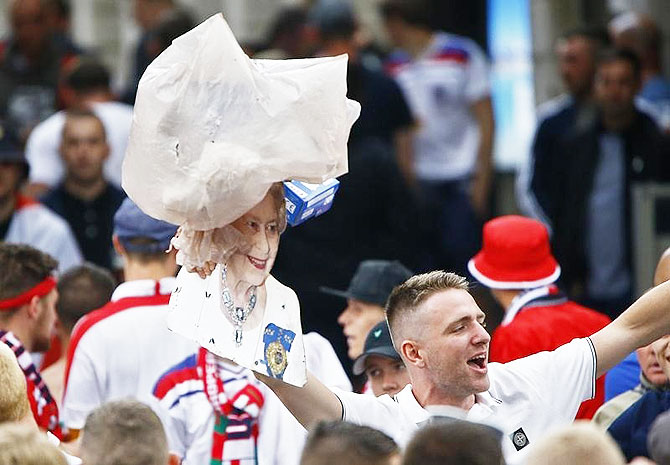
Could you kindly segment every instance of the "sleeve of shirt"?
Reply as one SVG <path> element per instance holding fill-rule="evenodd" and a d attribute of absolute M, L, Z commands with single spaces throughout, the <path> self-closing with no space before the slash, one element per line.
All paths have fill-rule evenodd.
<path fill-rule="evenodd" d="M 102 390 L 105 381 L 100 378 L 101 374 L 97 372 L 94 357 L 87 346 L 86 339 L 82 338 L 75 350 L 70 368 L 64 395 L 61 419 L 67 428 L 80 430 L 84 427 L 87 415 L 95 408 L 102 404 L 104 397 Z"/>
<path fill-rule="evenodd" d="M 59 260 L 59 269 L 61 272 L 78 265 L 82 263 L 83 257 L 80 250 L 73 233 L 69 226 L 63 220 L 63 224 L 60 225 L 52 230 L 53 235 L 52 240 L 55 248 L 54 255 Z"/>
<path fill-rule="evenodd" d="M 490 79 L 489 75 L 490 71 L 488 61 L 483 51 L 473 41 L 468 41 L 469 62 L 467 80 L 465 87 L 465 94 L 467 101 L 473 103 L 481 99 L 490 95 Z"/>
<path fill-rule="evenodd" d="M 341 389 L 345 391 L 352 391 L 352 385 L 333 348 L 329 341 L 319 334 L 315 332 L 310 332 L 304 336 L 306 361 L 307 369 L 320 381 L 328 387 Z"/>
<path fill-rule="evenodd" d="M 47 126 L 37 126 L 30 135 L 26 143 L 25 155 L 30 167 L 29 178 L 31 182 L 42 183 L 52 186 L 58 183 L 63 175 L 63 168 L 58 150 L 58 146 L 60 139 L 60 131 L 53 135 L 58 137 L 49 137 Z"/>
<path fill-rule="evenodd" d="M 507 363 L 505 367 L 517 375 L 519 381 L 523 382 L 529 395 L 535 395 L 556 415 L 570 421 L 574 418 L 582 401 L 595 397 L 596 352 L 589 337 L 575 340 L 552 351 L 542 352 Z"/>
<path fill-rule="evenodd" d="M 389 402 L 388 404 L 373 396 L 348 392 L 334 388 L 333 391 L 340 401 L 343 408 L 343 416 L 342 420 L 356 424 L 368 426 L 384 432 L 388 432 L 391 425 L 396 425 L 399 420 L 392 407 L 395 403 Z"/>

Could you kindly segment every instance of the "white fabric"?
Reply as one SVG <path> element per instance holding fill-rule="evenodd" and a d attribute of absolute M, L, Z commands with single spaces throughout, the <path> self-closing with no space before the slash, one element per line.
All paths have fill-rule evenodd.
<path fill-rule="evenodd" d="M 191 341 L 169 331 L 166 322 L 168 305 L 154 305 L 129 308 L 102 319 L 89 328 L 80 339 L 74 352 L 60 415 L 62 422 L 70 429 L 81 429 L 84 425 L 86 417 L 90 411 L 107 401 L 116 400 L 130 396 L 152 407 L 161 417 L 161 410 L 157 408 L 153 392 L 154 384 L 161 374 L 197 350 L 198 346 Z M 123 283 L 114 291 L 112 302 L 128 297 L 154 296 L 156 280 L 138 280 Z M 166 294 L 173 290 L 175 278 L 162 278 L 160 282 L 160 293 Z"/>
<path fill-rule="evenodd" d="M 202 380 L 189 380 L 176 387 L 161 403 L 161 407 L 167 410 L 168 422 L 167 432 L 171 452 L 183 458 L 183 465 L 198 465 L 210 463 L 212 444 L 212 435 L 215 419 L 213 410 L 204 392 Z M 267 386 L 261 385 L 261 390 L 265 398 L 259 421 L 258 465 L 298 465 L 306 435 L 305 430 Z M 317 333 L 308 333 L 304 337 L 308 369 L 322 382 L 330 387 L 345 391 L 351 391 L 352 387 L 330 343 Z M 249 370 L 244 370 L 245 377 L 254 378 Z"/>
<path fill-rule="evenodd" d="M 423 55 L 414 61 L 398 67 L 395 77 L 403 92 L 415 117 L 419 120 L 419 127 L 414 140 L 414 167 L 418 178 L 424 180 L 453 180 L 465 178 L 473 172 L 479 148 L 480 134 L 478 123 L 470 109 L 471 105 L 490 94 L 489 72 L 487 60 L 481 49 L 470 39 L 442 32 L 434 33 L 432 42 Z M 453 47 L 464 50 L 469 58 L 465 61 L 438 59 L 440 52 Z"/>
<path fill-rule="evenodd" d="M 10 243 L 20 243 L 27 244 L 52 256 L 59 261 L 59 271 L 64 271 L 83 262 L 83 258 L 73 233 L 66 221 L 41 204 L 36 203 L 20 207 L 13 215 L 4 241 Z"/>
<path fill-rule="evenodd" d="M 66 460 L 68 465 L 82 465 L 82 460 L 75 456 L 69 454 L 62 450 L 60 447 L 61 442 L 57 437 L 50 432 L 46 432 L 46 436 L 48 441 L 53 445 L 59 448 L 60 452 L 62 453 Z"/>
<path fill-rule="evenodd" d="M 222 304 L 221 265 L 217 265 L 216 269 L 205 280 L 183 268 L 178 273 L 176 288 L 170 299 L 170 310 L 168 318 L 168 327 L 173 331 L 195 341 L 215 354 L 231 360 L 239 365 L 268 375 L 265 338 L 269 325 L 273 324 L 282 329 L 293 333 L 292 341 L 286 355 L 288 361 L 282 378 L 284 382 L 300 386 L 306 383 L 305 357 L 300 317 L 300 309 L 297 297 L 291 289 L 283 285 L 270 275 L 265 281 L 266 297 L 265 311 L 253 310 L 243 326 L 243 335 L 242 344 L 238 347 L 235 342 L 235 329 Z"/>
<path fill-rule="evenodd" d="M 494 425 L 503 432 L 502 443 L 506 462 L 511 465 L 522 464 L 529 448 L 554 428 L 573 421 L 581 402 L 594 396 L 595 388 L 595 354 L 591 341 L 587 338 L 575 340 L 551 352 L 542 352 L 505 364 L 489 363 L 490 390 L 476 395 L 476 404 L 464 415 L 466 420 Z M 393 398 L 386 395 L 376 398 L 365 395 L 337 392 L 344 409 L 344 420 L 377 428 L 394 438 L 400 446 L 404 447 L 418 427 L 430 417 L 430 413 L 417 402 L 412 392 L 413 388 L 409 385 Z M 529 446 L 517 451 L 512 441 L 512 434 L 521 427 L 528 438 Z"/>
<path fill-rule="evenodd" d="M 272 183 L 289 179 L 318 182 L 347 173 L 347 141 L 350 128 L 360 112 L 360 105 L 346 98 L 347 56 L 294 60 L 251 60 L 243 52 L 221 14 L 216 14 L 174 41 L 146 70 L 139 83 L 130 138 L 123 169 L 123 187 L 140 208 L 153 217 L 196 230 L 209 230 L 229 224 L 261 201 Z"/>
<path fill-rule="evenodd" d="M 64 166 L 59 152 L 62 139 L 62 133 L 65 120 L 65 112 L 61 111 L 54 114 L 36 126 L 30 134 L 26 144 L 25 156 L 30 166 L 29 182 L 46 184 L 53 187 L 60 182 L 64 175 Z M 104 126 L 108 143 L 110 147 L 110 154 L 104 165 L 104 174 L 107 180 L 119 187 L 121 186 L 121 168 L 128 140 L 132 118 L 132 106 L 117 102 L 100 102 L 92 105 L 92 109 L 102 122 Z"/>

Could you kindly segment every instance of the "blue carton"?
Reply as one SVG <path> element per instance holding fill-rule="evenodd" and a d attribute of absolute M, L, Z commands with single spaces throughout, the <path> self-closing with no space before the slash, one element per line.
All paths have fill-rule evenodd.
<path fill-rule="evenodd" d="M 321 184 L 313 184 L 296 181 L 285 181 L 284 185 L 287 215 L 287 220 L 290 225 L 295 226 L 300 224 L 309 219 L 320 215 L 329 210 L 340 184 L 337 179 L 330 179 Z"/>

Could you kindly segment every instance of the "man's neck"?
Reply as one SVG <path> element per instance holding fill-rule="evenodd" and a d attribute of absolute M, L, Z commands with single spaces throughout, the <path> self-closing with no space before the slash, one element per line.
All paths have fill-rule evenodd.
<path fill-rule="evenodd" d="M 15 208 L 16 204 L 16 198 L 14 194 L 15 193 L 11 193 L 6 196 L 0 199 L 0 222 L 7 221 L 12 214 Z"/>
<path fill-rule="evenodd" d="M 403 48 L 415 59 L 421 56 L 429 46 L 433 38 L 433 32 L 429 30 L 420 28 L 415 28 L 407 36 L 402 48 Z"/>
<path fill-rule="evenodd" d="M 635 115 L 633 111 L 632 112 L 620 115 L 603 115 L 602 120 L 603 126 L 607 131 L 614 132 L 619 132 L 623 131 L 631 126 L 634 120 Z"/>
<path fill-rule="evenodd" d="M 151 279 L 157 281 L 163 278 L 175 276 L 175 268 L 167 259 L 166 262 L 168 263 L 158 262 L 139 263 L 131 260 L 126 260 L 124 266 L 124 277 L 125 281 L 130 281 Z"/>
<path fill-rule="evenodd" d="M 106 180 L 102 177 L 92 182 L 81 182 L 68 176 L 65 180 L 63 185 L 65 190 L 74 197 L 86 201 L 92 201 L 102 194 L 108 185 Z"/>
<path fill-rule="evenodd" d="M 427 386 L 423 389 L 420 382 L 412 385 L 412 391 L 418 403 L 423 407 L 433 405 L 437 406 L 441 405 L 445 405 L 457 408 L 467 412 L 475 404 L 475 395 L 471 394 L 464 396 L 454 396 L 440 391 L 434 386 Z"/>

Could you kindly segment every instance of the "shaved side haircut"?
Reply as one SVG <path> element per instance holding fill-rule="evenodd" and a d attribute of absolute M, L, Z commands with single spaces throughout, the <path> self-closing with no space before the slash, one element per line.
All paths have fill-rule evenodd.
<path fill-rule="evenodd" d="M 392 460 L 399 454 L 399 450 L 395 442 L 387 435 L 373 428 L 340 421 L 321 422 L 310 432 L 306 441 L 301 458 L 300 465 L 390 465 Z"/>
<path fill-rule="evenodd" d="M 84 427 L 81 448 L 81 457 L 84 465 L 167 465 L 169 455 L 166 434 L 159 418 L 149 407 L 142 403 L 131 399 L 125 399 L 106 403 L 92 411 L 88 416 Z"/>
<path fill-rule="evenodd" d="M 386 306 L 386 317 L 391 333 L 393 341 L 397 341 L 398 330 L 401 320 L 415 311 L 417 307 L 435 293 L 446 290 L 453 289 L 469 291 L 469 282 L 463 277 L 454 273 L 439 270 L 423 274 L 416 275 L 410 278 L 402 284 L 394 288 L 389 297 Z"/>

